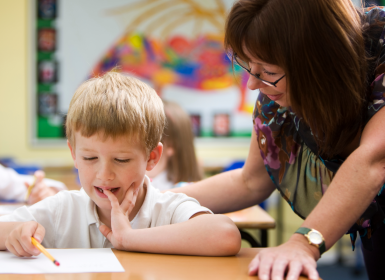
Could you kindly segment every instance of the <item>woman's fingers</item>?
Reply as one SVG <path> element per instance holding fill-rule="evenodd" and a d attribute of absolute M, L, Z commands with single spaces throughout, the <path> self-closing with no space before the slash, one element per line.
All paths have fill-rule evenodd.
<path fill-rule="evenodd" d="M 296 260 L 292 260 L 289 265 L 289 269 L 286 280 L 297 280 L 299 277 L 303 269 L 302 269 L 303 267 L 301 262 Z"/>
<path fill-rule="evenodd" d="M 272 274 L 271 279 L 278 280 L 282 280 L 284 279 L 284 275 L 286 271 L 287 267 L 289 263 L 289 260 L 285 258 L 282 258 L 278 257 L 274 262 L 272 268 Z"/>
<path fill-rule="evenodd" d="M 269 280 L 272 267 L 275 260 L 275 256 L 273 254 L 269 253 L 264 256 L 261 256 L 258 272 L 258 276 L 260 280 Z"/>
<path fill-rule="evenodd" d="M 256 275 L 257 272 L 259 267 L 260 259 L 260 255 L 257 255 L 252 261 L 249 265 L 249 274 L 250 276 L 255 275 Z"/>
<path fill-rule="evenodd" d="M 312 264 L 313 263 L 305 263 L 303 267 L 304 274 L 306 274 L 310 280 L 317 280 L 319 279 L 319 275 L 316 269 L 316 263 Z"/>

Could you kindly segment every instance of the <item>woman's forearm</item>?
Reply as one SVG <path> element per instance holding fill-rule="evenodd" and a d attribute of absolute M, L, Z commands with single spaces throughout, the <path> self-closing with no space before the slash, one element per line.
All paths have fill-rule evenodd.
<path fill-rule="evenodd" d="M 274 185 L 271 189 L 271 182 L 264 180 L 262 179 L 264 174 L 262 173 L 260 177 L 260 182 L 255 183 L 254 188 L 249 188 L 244 178 L 243 169 L 238 169 L 219 174 L 196 183 L 179 188 L 172 189 L 173 192 L 184 193 L 189 196 L 197 199 L 201 205 L 209 208 L 215 213 L 226 213 L 249 207 L 260 203 L 268 197 L 274 189 Z M 266 170 L 262 170 L 266 173 Z"/>
<path fill-rule="evenodd" d="M 324 236 L 327 249 L 331 247 L 359 218 L 376 196 L 384 182 L 384 165 L 383 161 L 372 160 L 372 158 L 365 149 L 361 147 L 354 152 L 345 162 L 340 168 L 322 199 L 303 223 L 303 227 L 313 228 L 320 231 Z"/>

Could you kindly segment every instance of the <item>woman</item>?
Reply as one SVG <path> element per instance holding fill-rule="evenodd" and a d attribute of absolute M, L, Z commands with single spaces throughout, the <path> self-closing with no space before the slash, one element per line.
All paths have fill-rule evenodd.
<path fill-rule="evenodd" d="M 234 211 L 262 202 L 277 188 L 298 215 L 305 219 L 301 227 L 286 243 L 276 247 L 262 250 L 250 264 L 249 273 L 259 275 L 260 279 L 283 279 L 286 270 L 288 279 L 297 279 L 301 272 L 311 279 L 318 279 L 316 261 L 324 250 L 329 248 L 345 233 L 351 233 L 353 244 L 358 231 L 362 238 L 365 261 L 370 279 L 379 279 L 385 272 L 385 245 L 383 241 L 385 234 L 383 223 L 385 216 L 381 206 L 385 205 L 382 190 L 385 180 L 385 110 L 380 110 L 385 104 L 384 56 L 384 33 L 385 11 L 374 9 L 367 13 L 358 11 L 349 0 L 241 0 L 235 3 L 229 15 L 226 26 L 225 47 L 229 50 L 232 61 L 249 72 L 248 88 L 252 90 L 259 89 L 260 93 L 254 111 L 254 127 L 249 154 L 244 168 L 224 173 L 177 190 L 198 199 L 200 203 L 218 213 Z"/>

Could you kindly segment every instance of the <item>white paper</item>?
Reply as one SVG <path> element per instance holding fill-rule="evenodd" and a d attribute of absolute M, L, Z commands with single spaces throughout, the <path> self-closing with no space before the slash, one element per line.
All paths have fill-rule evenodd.
<path fill-rule="evenodd" d="M 124 269 L 110 248 L 102 248 L 100 249 L 46 249 L 60 264 L 60 266 L 54 265 L 45 255 L 41 254 L 36 257 L 25 258 L 20 258 L 7 251 L 0 251 L 0 274 L 37 274 L 60 273 L 74 273 L 97 272 L 124 272 Z"/>
<path fill-rule="evenodd" d="M 20 207 L 22 207 L 22 205 L 18 204 L 19 205 L 14 205 L 11 204 L 7 205 L 0 205 L 0 216 L 3 215 L 11 214 L 13 211 Z"/>

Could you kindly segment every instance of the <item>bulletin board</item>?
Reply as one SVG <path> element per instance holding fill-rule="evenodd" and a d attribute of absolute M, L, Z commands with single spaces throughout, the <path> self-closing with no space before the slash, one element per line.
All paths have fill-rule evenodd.
<path fill-rule="evenodd" d="M 32 30 L 31 71 L 32 127 L 31 136 L 34 143 L 63 143 L 65 139 L 63 125 L 72 95 L 80 84 L 91 77 L 98 76 L 112 69 L 137 78 L 151 85 L 163 99 L 178 102 L 192 118 L 194 134 L 199 138 L 222 138 L 230 139 L 249 138 L 252 130 L 251 114 L 259 91 L 249 91 L 246 86 L 248 74 L 236 66 L 233 68 L 223 46 L 225 18 L 234 0 L 44 0 L 33 0 L 32 5 Z"/>

